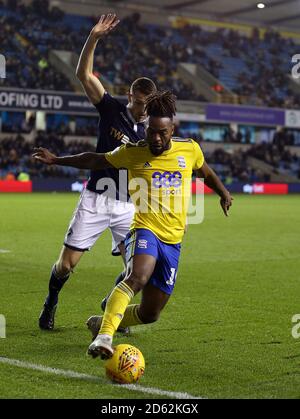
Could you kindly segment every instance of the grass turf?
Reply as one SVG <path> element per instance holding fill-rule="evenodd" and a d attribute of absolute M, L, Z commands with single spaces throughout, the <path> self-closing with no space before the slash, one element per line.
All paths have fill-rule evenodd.
<path fill-rule="evenodd" d="M 236 196 L 230 218 L 223 217 L 216 197 L 206 197 L 204 224 L 191 225 L 184 241 L 178 278 L 174 293 L 157 324 L 136 327 L 130 337 L 116 337 L 115 343 L 130 343 L 140 348 L 146 358 L 146 371 L 140 385 L 211 398 L 300 398 L 300 342 L 291 337 L 292 316 L 300 311 L 299 301 L 300 239 L 299 196 L 276 197 L 248 196 Z M 120 259 L 109 256 L 111 244 L 109 233 L 105 233 L 90 253 L 85 254 L 72 277 L 62 292 L 57 317 L 57 328 L 53 333 L 41 332 L 37 327 L 37 320 L 46 293 L 50 269 L 58 255 L 66 228 L 78 197 L 71 194 L 48 194 L 18 195 L 0 194 L 0 248 L 11 252 L 0 254 L 0 312 L 7 317 L 7 339 L 0 339 L 0 357 L 7 357 L 45 366 L 101 376 L 99 383 L 51 375 L 46 373 L 0 364 L 0 398 L 138 398 L 157 397 L 114 386 L 105 379 L 101 361 L 88 359 L 85 354 L 90 338 L 84 324 L 87 317 L 99 312 L 99 301 L 111 286 L 121 267 Z"/>

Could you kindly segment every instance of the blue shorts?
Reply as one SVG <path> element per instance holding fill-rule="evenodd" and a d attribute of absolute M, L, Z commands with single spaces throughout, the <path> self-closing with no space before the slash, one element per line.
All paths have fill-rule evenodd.
<path fill-rule="evenodd" d="M 157 262 L 153 273 L 149 281 L 154 286 L 170 296 L 174 288 L 176 280 L 181 247 L 181 244 L 167 244 L 158 239 L 157 236 L 147 229 L 134 229 L 129 232 L 125 240 L 126 262 L 128 263 L 134 255 L 145 254 L 155 257 Z"/>

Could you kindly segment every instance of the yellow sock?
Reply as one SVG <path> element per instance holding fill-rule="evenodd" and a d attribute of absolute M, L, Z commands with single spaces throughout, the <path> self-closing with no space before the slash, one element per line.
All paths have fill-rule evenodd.
<path fill-rule="evenodd" d="M 113 336 L 120 324 L 123 319 L 125 311 L 130 301 L 133 297 L 134 293 L 130 287 L 126 283 L 122 282 L 115 287 L 110 296 L 107 302 L 106 309 L 103 318 L 102 324 L 100 329 L 99 334 L 105 334 Z"/>
<path fill-rule="evenodd" d="M 140 324 L 144 324 L 143 323 L 139 317 L 138 312 L 139 304 L 134 304 L 136 305 L 129 305 L 125 311 L 123 319 L 120 324 L 120 327 L 127 327 L 136 325 Z"/>

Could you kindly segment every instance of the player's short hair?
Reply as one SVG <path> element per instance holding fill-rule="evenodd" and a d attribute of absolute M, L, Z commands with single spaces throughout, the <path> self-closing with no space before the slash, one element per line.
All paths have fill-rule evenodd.
<path fill-rule="evenodd" d="M 138 91 L 143 94 L 148 96 L 148 95 L 152 94 L 157 91 L 157 88 L 155 84 L 151 79 L 144 77 L 136 79 L 132 84 L 130 90 L 134 93 L 136 93 Z"/>
<path fill-rule="evenodd" d="M 149 96 L 146 101 L 146 111 L 148 116 L 159 117 L 167 117 L 171 119 L 176 115 L 176 96 L 171 93 L 173 92 L 167 91 L 157 91 Z"/>

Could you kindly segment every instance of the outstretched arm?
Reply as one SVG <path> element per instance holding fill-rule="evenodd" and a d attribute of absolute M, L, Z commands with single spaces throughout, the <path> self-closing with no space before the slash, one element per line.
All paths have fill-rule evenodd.
<path fill-rule="evenodd" d="M 104 96 L 105 90 L 101 82 L 93 73 L 93 68 L 94 54 L 98 41 L 108 34 L 111 30 L 115 28 L 120 21 L 117 18 L 115 14 L 109 14 L 107 15 L 102 15 L 99 20 L 90 33 L 80 55 L 76 71 L 76 75 L 83 87 L 86 94 L 92 103 L 95 104 L 99 103 Z"/>
<path fill-rule="evenodd" d="M 34 149 L 35 153 L 33 155 L 34 158 L 39 161 L 48 165 L 54 165 L 67 166 L 74 167 L 79 169 L 83 169 L 100 170 L 114 167 L 106 159 L 104 154 L 89 152 L 83 153 L 76 155 L 62 157 L 58 157 L 45 148 L 40 147 Z"/>
<path fill-rule="evenodd" d="M 220 197 L 220 204 L 222 208 L 225 215 L 228 216 L 228 212 L 232 204 L 233 199 L 230 194 L 230 193 L 225 187 L 220 179 L 214 171 L 213 171 L 212 167 L 211 169 L 205 161 L 203 165 L 197 172 L 198 177 L 203 178 L 206 185 L 215 191 Z"/>

